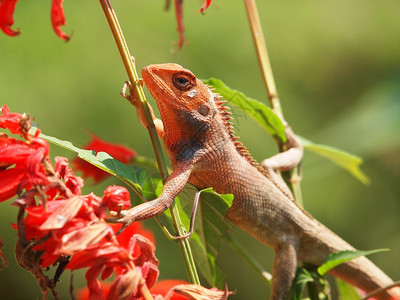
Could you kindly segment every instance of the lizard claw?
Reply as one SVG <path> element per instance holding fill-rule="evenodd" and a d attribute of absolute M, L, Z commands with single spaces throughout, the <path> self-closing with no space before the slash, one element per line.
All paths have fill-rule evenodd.
<path fill-rule="evenodd" d="M 117 235 L 123 232 L 128 226 L 132 224 L 135 220 L 134 216 L 129 214 L 129 210 L 123 210 L 119 212 L 110 212 L 110 214 L 112 217 L 113 218 L 108 218 L 107 217 L 106 222 L 113 223 L 120 223 L 124 225 L 121 228 L 116 234 Z"/>
<path fill-rule="evenodd" d="M 134 88 L 131 82 L 129 81 L 125 81 L 123 85 L 122 89 L 120 93 L 121 96 L 126 99 L 132 104 L 135 106 L 137 106 L 137 101 L 133 88 Z M 143 87 L 143 81 L 142 79 L 138 79 L 137 82 L 139 84 Z M 126 93 L 128 88 L 129 88 L 129 94 Z"/>

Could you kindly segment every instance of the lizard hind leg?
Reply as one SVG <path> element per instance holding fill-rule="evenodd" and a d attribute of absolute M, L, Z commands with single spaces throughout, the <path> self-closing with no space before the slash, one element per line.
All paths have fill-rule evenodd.
<path fill-rule="evenodd" d="M 296 272 L 297 266 L 297 253 L 295 245 L 291 243 L 281 243 L 274 249 L 275 255 L 273 268 L 272 289 L 270 300 L 282 300 L 287 299 Z"/>
<path fill-rule="evenodd" d="M 262 161 L 261 166 L 269 173 L 275 172 L 279 170 L 280 171 L 287 171 L 299 165 L 302 159 L 303 155 L 303 147 L 300 140 L 296 136 L 292 130 L 289 125 L 286 125 L 285 133 L 287 138 L 286 146 L 287 150 Z"/>

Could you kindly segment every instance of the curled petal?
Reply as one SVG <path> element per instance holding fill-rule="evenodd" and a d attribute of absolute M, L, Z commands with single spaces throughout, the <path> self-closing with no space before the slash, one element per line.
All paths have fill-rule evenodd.
<path fill-rule="evenodd" d="M 142 275 L 139 268 L 128 269 L 126 273 L 121 274 L 116 278 L 111 286 L 109 293 L 106 300 L 115 300 L 113 299 L 123 300 L 130 299 L 132 295 L 136 293 L 137 289 L 142 278 Z"/>
<path fill-rule="evenodd" d="M 208 289 L 202 286 L 193 284 L 184 284 L 186 285 L 181 285 L 175 286 L 172 290 L 182 295 L 189 297 L 189 299 L 198 300 L 223 300 L 227 299 L 229 295 L 234 294 L 234 293 L 227 290 L 227 288 L 223 291 L 221 291 L 215 288 Z"/>
<path fill-rule="evenodd" d="M 87 286 L 89 291 L 89 295 L 88 299 L 93 300 L 104 300 L 105 298 L 104 292 L 102 288 L 102 286 L 99 280 L 97 279 L 103 268 L 103 266 L 96 266 L 98 267 L 93 267 L 88 269 L 85 275 L 85 277 L 87 281 Z"/>
<path fill-rule="evenodd" d="M 146 284 L 148 288 L 150 288 L 154 285 L 158 278 L 159 274 L 159 270 L 157 266 L 152 263 L 148 262 L 146 262 L 140 267 L 142 274 L 143 278 L 146 280 Z"/>
<path fill-rule="evenodd" d="M 133 248 L 133 252 L 132 255 L 134 258 L 134 262 L 136 266 L 141 266 L 146 262 L 147 262 L 151 263 L 158 267 L 158 260 L 155 255 L 155 247 L 153 243 L 149 240 L 143 236 L 139 234 L 135 234 L 131 239 L 129 247 L 129 250 Z"/>
<path fill-rule="evenodd" d="M 20 30 L 18 29 L 15 31 L 10 28 L 14 23 L 14 21 L 13 16 L 16 4 L 18 0 L 4 0 L 0 1 L 0 29 L 7 35 L 12 36 L 16 36 L 20 34 Z"/>
<path fill-rule="evenodd" d="M 66 40 L 64 41 L 69 41 L 70 38 L 71 37 L 67 35 L 61 30 L 61 26 L 65 26 L 66 25 L 66 21 L 64 13 L 63 4 L 63 0 L 53 0 L 52 3 L 51 12 L 51 16 L 52 26 L 54 31 L 60 38 Z"/>
<path fill-rule="evenodd" d="M 206 9 L 209 7 L 212 1 L 213 0 L 205 0 L 203 4 L 203 5 L 199 11 L 195 11 L 197 12 L 201 12 L 200 13 L 204 14 Z"/>
<path fill-rule="evenodd" d="M 150 291 L 152 295 L 157 295 L 166 296 L 169 291 L 175 286 L 179 285 L 188 284 L 190 284 L 182 280 L 172 279 L 168 279 L 166 280 L 162 280 L 158 282 L 153 286 L 151 287 Z M 187 300 L 190 299 L 177 293 L 172 290 L 169 294 L 169 300 Z"/>

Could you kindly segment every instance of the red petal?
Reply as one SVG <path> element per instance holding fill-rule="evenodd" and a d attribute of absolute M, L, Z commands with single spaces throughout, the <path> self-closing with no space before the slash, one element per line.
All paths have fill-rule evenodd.
<path fill-rule="evenodd" d="M 83 148 L 87 150 L 92 150 L 96 152 L 106 152 L 114 158 L 126 164 L 131 162 L 137 155 L 135 151 L 125 146 L 120 144 L 110 143 L 103 140 L 99 138 L 96 135 L 92 134 L 91 135 L 92 140 L 86 145 Z M 90 177 L 93 178 L 94 182 L 97 183 L 106 178 L 111 175 L 110 174 L 81 159 L 77 157 L 72 162 L 76 170 L 80 170 L 83 174 L 83 177 L 88 178 Z"/>
<path fill-rule="evenodd" d="M 15 8 L 16 4 L 18 0 L 4 0 L 0 1 L 0 29 L 7 35 L 12 36 L 16 36 L 20 34 L 20 30 L 18 29 L 15 31 L 10 28 L 14 23 L 13 15 Z"/>
<path fill-rule="evenodd" d="M 120 144 L 107 142 L 101 139 L 94 134 L 91 135 L 92 140 L 83 148 L 89 150 L 93 150 L 96 152 L 105 152 L 109 154 L 114 158 L 126 164 L 132 161 L 137 155 L 135 151 L 125 146 Z"/>
<path fill-rule="evenodd" d="M 195 11 L 197 12 L 201 12 L 200 13 L 204 14 L 205 10 L 209 7 L 212 1 L 213 0 L 205 0 L 203 4 L 203 5 L 199 11 Z"/>
<path fill-rule="evenodd" d="M 118 243 L 123 247 L 129 251 L 129 245 L 132 237 L 136 234 L 138 234 L 143 236 L 148 239 L 154 244 L 155 244 L 155 239 L 153 234 L 151 230 L 144 229 L 141 222 L 135 222 L 130 225 L 121 233 L 117 236 Z M 122 224 L 109 224 L 113 228 L 114 232 L 117 232 L 122 226 Z"/>
<path fill-rule="evenodd" d="M 19 186 L 21 181 L 24 177 L 26 172 L 25 169 L 21 168 L 11 168 L 13 169 L 9 169 L 1 171 L 0 172 L 0 202 L 7 200 L 16 195 Z"/>
<path fill-rule="evenodd" d="M 107 224 L 98 222 L 85 227 L 73 230 L 68 233 L 64 233 L 61 238 L 61 246 L 59 250 L 58 250 L 60 254 L 68 255 L 72 255 L 79 251 L 83 251 L 88 247 L 97 243 L 107 235 L 111 232 L 111 228 Z"/>
<path fill-rule="evenodd" d="M 77 292 L 77 300 L 91 300 L 89 294 L 89 290 L 86 286 L 85 288 L 79 289 Z M 111 283 L 106 281 L 101 283 L 101 287 L 103 291 L 105 296 L 107 297 L 111 284 Z"/>
<path fill-rule="evenodd" d="M 95 245 L 90 247 L 83 251 L 77 253 L 73 256 L 71 260 L 67 266 L 67 269 L 76 269 L 88 267 L 99 266 L 103 266 L 108 263 L 111 264 L 117 263 L 121 263 L 121 257 L 126 251 L 119 246 L 115 244 L 110 242 L 106 242 L 99 245 Z"/>
<path fill-rule="evenodd" d="M 53 0 L 51 10 L 51 19 L 54 32 L 62 39 L 66 40 L 64 41 L 69 41 L 70 37 L 70 36 L 66 35 L 61 29 L 61 26 L 65 26 L 66 22 L 63 7 L 62 5 L 64 0 Z"/>
<path fill-rule="evenodd" d="M 62 228 L 66 223 L 74 218 L 79 211 L 82 205 L 83 201 L 79 196 L 76 196 L 66 200 L 53 201 L 53 204 L 57 202 L 57 205 L 50 215 L 48 217 L 46 221 L 40 226 L 39 230 L 52 230 Z"/>
<path fill-rule="evenodd" d="M 31 155 L 34 150 L 29 145 L 22 141 L 11 138 L 0 137 L 0 167 L 7 167 L 14 164 L 19 164 L 24 163 L 28 156 Z"/>

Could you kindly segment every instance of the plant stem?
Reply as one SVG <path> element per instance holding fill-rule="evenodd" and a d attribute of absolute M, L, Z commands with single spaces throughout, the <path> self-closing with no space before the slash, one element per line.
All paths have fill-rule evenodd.
<path fill-rule="evenodd" d="M 114 10 L 113 9 L 109 0 L 99 0 L 104 12 L 110 27 L 127 73 L 130 83 L 131 81 L 133 95 L 139 103 L 144 112 L 146 120 L 146 128 L 148 129 L 160 174 L 164 183 L 168 175 L 168 171 L 163 153 L 161 144 L 158 138 L 156 130 L 151 115 L 146 98 L 133 61 Z M 188 239 L 177 240 L 177 241 L 182 253 L 187 272 L 191 283 L 200 284 L 199 278 L 197 272 Z M 175 204 L 170 207 L 174 227 L 178 235 L 183 235 L 185 231 Z"/>
<path fill-rule="evenodd" d="M 281 106 L 277 90 L 274 79 L 271 65 L 263 32 L 255 0 L 244 0 L 245 5 L 250 25 L 259 63 L 261 69 L 263 80 L 265 85 L 272 110 L 279 116 L 281 120 L 285 123 Z M 298 204 L 302 206 L 302 197 L 300 183 L 297 179 L 300 178 L 299 168 L 296 168 L 291 171 L 283 172 L 283 177 L 290 189 L 291 189 Z M 286 151 L 284 145 L 278 145 L 279 151 Z M 291 178 L 297 178 L 292 182 Z"/>
<path fill-rule="evenodd" d="M 272 110 L 282 118 L 283 117 L 280 103 L 276 87 L 268 54 L 263 32 L 262 29 L 259 16 L 256 5 L 255 0 L 244 0 L 251 29 L 259 63 L 263 77 L 264 83 L 267 90 L 268 96 Z"/>

